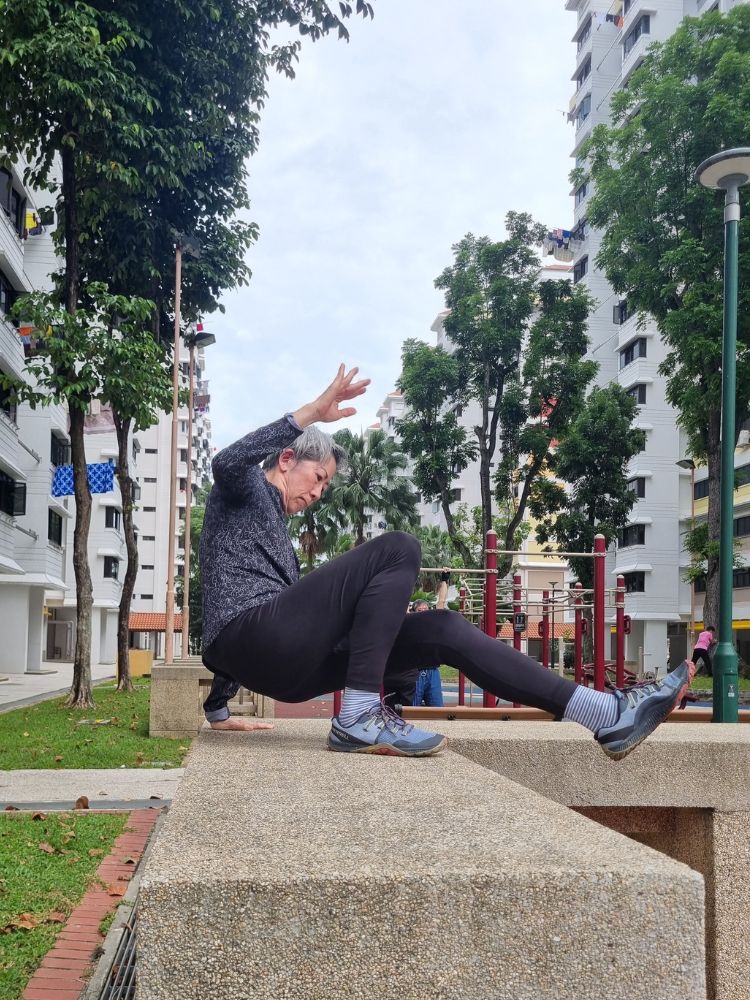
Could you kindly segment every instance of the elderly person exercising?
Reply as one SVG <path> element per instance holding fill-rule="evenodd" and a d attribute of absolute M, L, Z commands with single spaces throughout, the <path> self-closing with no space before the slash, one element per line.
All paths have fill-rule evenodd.
<path fill-rule="evenodd" d="M 226 697 L 242 686 L 279 700 L 298 703 L 343 688 L 342 707 L 328 734 L 328 747 L 334 751 L 420 757 L 440 752 L 446 737 L 410 725 L 381 701 L 380 692 L 391 677 L 443 662 L 458 668 L 477 684 L 498 697 L 540 708 L 590 729 L 608 756 L 621 759 L 650 734 L 674 707 L 691 676 L 692 664 L 685 662 L 662 682 L 613 693 L 598 692 L 575 684 L 484 633 L 451 610 L 404 614 L 420 567 L 420 546 L 412 535 L 391 531 L 329 561 L 302 578 L 284 519 L 318 501 L 345 455 L 331 438 L 311 425 L 334 422 L 357 412 L 345 404 L 364 393 L 369 382 L 341 365 L 332 383 L 314 401 L 253 432 L 218 453 L 213 462 L 214 484 L 207 506 L 201 542 L 201 564 L 203 588 L 204 663 L 217 677 L 205 708 L 213 728 L 267 728 L 269 724 L 230 719 Z"/>

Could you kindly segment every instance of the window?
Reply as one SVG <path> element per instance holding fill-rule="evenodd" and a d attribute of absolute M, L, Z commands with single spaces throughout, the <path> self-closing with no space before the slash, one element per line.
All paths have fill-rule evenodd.
<path fill-rule="evenodd" d="M 643 15 L 638 20 L 633 28 L 626 37 L 623 43 L 623 54 L 625 58 L 628 55 L 642 35 L 650 34 L 650 15 Z"/>
<path fill-rule="evenodd" d="M 154 477 L 145 477 L 144 479 L 144 483 L 147 483 L 156 484 L 158 478 Z"/>
<path fill-rule="evenodd" d="M 187 488 L 187 482 L 186 478 L 180 478 L 179 483 L 179 488 L 180 492 L 185 492 Z"/>
<path fill-rule="evenodd" d="M 693 493 L 694 499 L 698 500 L 707 497 L 709 492 L 709 484 L 707 479 L 695 483 Z"/>
<path fill-rule="evenodd" d="M 5 389 L 0 385 L 0 409 L 8 418 L 11 422 L 16 423 L 17 419 L 17 406 L 13 391 L 9 389 Z"/>
<path fill-rule="evenodd" d="M 66 465 L 70 463 L 70 445 L 65 441 L 53 434 L 51 434 L 50 451 L 50 458 L 52 465 L 57 466 Z"/>
<path fill-rule="evenodd" d="M 591 72 L 591 57 L 589 56 L 583 64 L 576 78 L 577 89 L 580 88 L 589 76 Z"/>
<path fill-rule="evenodd" d="M 187 449 L 180 449 L 180 455 L 179 459 L 181 463 L 186 463 L 187 461 Z"/>
<path fill-rule="evenodd" d="M 54 510 L 48 509 L 48 540 L 58 546 L 62 546 L 63 530 L 63 517 Z"/>
<path fill-rule="evenodd" d="M 573 272 L 573 279 L 574 283 L 579 282 L 586 274 L 588 270 L 588 256 L 583 256 L 575 266 Z"/>
<path fill-rule="evenodd" d="M 584 183 L 575 191 L 574 196 L 574 202 L 576 207 L 580 205 L 585 199 L 587 195 L 588 191 L 588 187 L 587 183 Z"/>
<path fill-rule="evenodd" d="M 645 545 L 645 525 L 640 524 L 626 526 L 620 533 L 618 541 L 618 547 L 625 548 L 637 545 Z"/>
<path fill-rule="evenodd" d="M 589 116 L 591 111 L 591 95 L 587 94 L 581 102 L 576 111 L 576 128 L 579 129 Z"/>
<path fill-rule="evenodd" d="M 155 512 L 156 510 L 155 506 L 144 506 L 143 509 L 144 512 Z"/>
<path fill-rule="evenodd" d="M 635 493 L 638 498 L 645 498 L 645 477 L 636 477 L 636 478 L 629 480 L 627 484 L 627 489 Z"/>
<path fill-rule="evenodd" d="M 613 323 L 616 325 L 623 325 L 634 313 L 629 309 L 627 300 L 622 300 L 613 307 Z"/>
<path fill-rule="evenodd" d="M 639 383 L 629 388 L 626 392 L 640 405 L 646 404 L 646 391 L 647 387 L 646 384 Z"/>
<path fill-rule="evenodd" d="M 12 517 L 21 516 L 26 513 L 26 482 L 16 482 L 9 476 L 0 470 L 0 511 Z"/>
<path fill-rule="evenodd" d="M 104 556 L 104 577 L 116 580 L 118 579 L 119 567 L 119 561 L 116 557 L 108 556 Z"/>
<path fill-rule="evenodd" d="M 641 572 L 633 572 L 624 574 L 625 588 L 625 593 L 641 593 L 645 592 L 645 572 L 639 571 Z"/>
<path fill-rule="evenodd" d="M 155 448 L 146 448 L 145 450 L 145 454 L 154 454 L 154 455 L 158 453 L 158 450 Z"/>
<path fill-rule="evenodd" d="M 155 536 L 150 536 L 144 535 L 142 539 L 144 541 L 155 541 Z"/>
<path fill-rule="evenodd" d="M 462 497 L 462 488 L 455 488 L 451 490 L 450 499 L 450 503 L 456 502 L 460 502 Z"/>
<path fill-rule="evenodd" d="M 592 21 L 591 16 L 589 16 L 578 38 L 577 45 L 577 52 L 581 52 L 580 51 L 586 42 L 591 36 Z"/>
<path fill-rule="evenodd" d="M 734 537 L 740 537 L 750 535 L 750 516 L 743 516 L 734 520 Z"/>
<path fill-rule="evenodd" d="M 637 359 L 647 356 L 647 343 L 646 338 L 638 338 L 619 352 L 620 360 L 619 367 L 622 369 Z"/>
<path fill-rule="evenodd" d="M 113 528 L 119 531 L 121 522 L 121 515 L 120 511 L 113 507 L 105 507 L 105 527 L 109 528 Z"/>
<path fill-rule="evenodd" d="M 143 564 L 140 568 L 143 570 L 153 570 L 155 565 L 151 564 L 152 565 L 147 564 Z"/>
<path fill-rule="evenodd" d="M 18 294 L 10 281 L 4 273 L 0 270 L 0 314 L 8 316 L 17 298 Z"/>
<path fill-rule="evenodd" d="M 733 571 L 733 587 L 737 589 L 750 587 L 750 568 L 741 568 Z"/>
<path fill-rule="evenodd" d="M 139 599 L 146 600 L 153 600 L 153 594 L 141 594 Z"/>

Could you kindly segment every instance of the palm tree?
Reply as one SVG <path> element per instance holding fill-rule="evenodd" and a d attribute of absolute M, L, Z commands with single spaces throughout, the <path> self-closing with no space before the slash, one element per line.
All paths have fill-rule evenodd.
<path fill-rule="evenodd" d="M 289 531 L 292 538 L 297 540 L 304 565 L 304 573 L 313 569 L 317 558 L 323 553 L 330 554 L 337 549 L 341 535 L 342 516 L 331 502 L 330 492 L 312 505 L 289 519 Z"/>
<path fill-rule="evenodd" d="M 330 502 L 340 513 L 344 523 L 350 527 L 355 538 L 354 545 L 361 545 L 365 540 L 365 528 L 370 511 L 391 528 L 399 530 L 417 527 L 418 519 L 416 509 L 417 495 L 411 490 L 410 481 L 401 473 L 406 469 L 407 459 L 393 440 L 389 439 L 381 429 L 366 435 L 353 435 L 347 428 L 334 434 L 334 439 L 346 449 L 348 458 L 344 473 L 336 475 L 330 490 Z"/>
<path fill-rule="evenodd" d="M 449 534 L 436 525 L 418 527 L 415 532 L 421 544 L 422 552 L 422 565 L 430 567 L 450 567 L 453 561 L 454 551 Z M 419 586 L 424 590 L 435 590 L 438 580 L 438 573 L 420 573 Z"/>

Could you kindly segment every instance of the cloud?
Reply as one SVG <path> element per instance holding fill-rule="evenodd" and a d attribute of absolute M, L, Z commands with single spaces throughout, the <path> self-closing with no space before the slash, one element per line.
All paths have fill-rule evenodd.
<path fill-rule="evenodd" d="M 260 150 L 250 163 L 251 217 L 260 225 L 260 239 L 248 256 L 254 276 L 249 286 L 225 296 L 226 313 L 206 322 L 218 339 L 207 358 L 214 439 L 219 448 L 243 433 L 313 398 L 330 380 L 340 359 L 359 366 L 374 381 L 350 426 L 367 426 L 399 375 L 401 343 L 409 336 L 432 340 L 429 327 L 443 303 L 433 280 L 451 261 L 451 245 L 469 231 L 501 238 L 507 210 L 527 210 L 552 226 L 565 226 L 573 219 L 567 179 L 572 132 L 563 115 L 572 87 L 574 17 L 549 0 L 528 0 L 521 8 L 488 0 L 375 0 L 374 22 L 352 21 L 349 45 L 330 39 L 303 46 L 296 80 L 274 77 L 262 116 Z"/>

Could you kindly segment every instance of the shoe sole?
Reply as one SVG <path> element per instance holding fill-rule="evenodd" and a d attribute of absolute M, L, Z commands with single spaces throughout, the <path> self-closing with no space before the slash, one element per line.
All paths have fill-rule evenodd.
<path fill-rule="evenodd" d="M 403 757 L 424 757 L 437 754 L 443 750 L 447 744 L 447 738 L 444 737 L 440 743 L 428 749 L 420 750 L 404 750 L 388 744 L 378 744 L 358 747 L 341 745 L 333 745 L 329 737 L 327 743 L 328 749 L 333 752 L 356 753 L 361 753 L 375 755 Z"/>
<path fill-rule="evenodd" d="M 611 760 L 621 760 L 634 750 L 641 743 L 668 717 L 678 700 L 682 690 L 682 686 L 674 692 L 674 697 L 669 701 L 653 707 L 645 716 L 638 730 L 633 732 L 629 737 L 619 744 L 617 750 L 613 751 L 600 743 L 604 752 Z"/>

